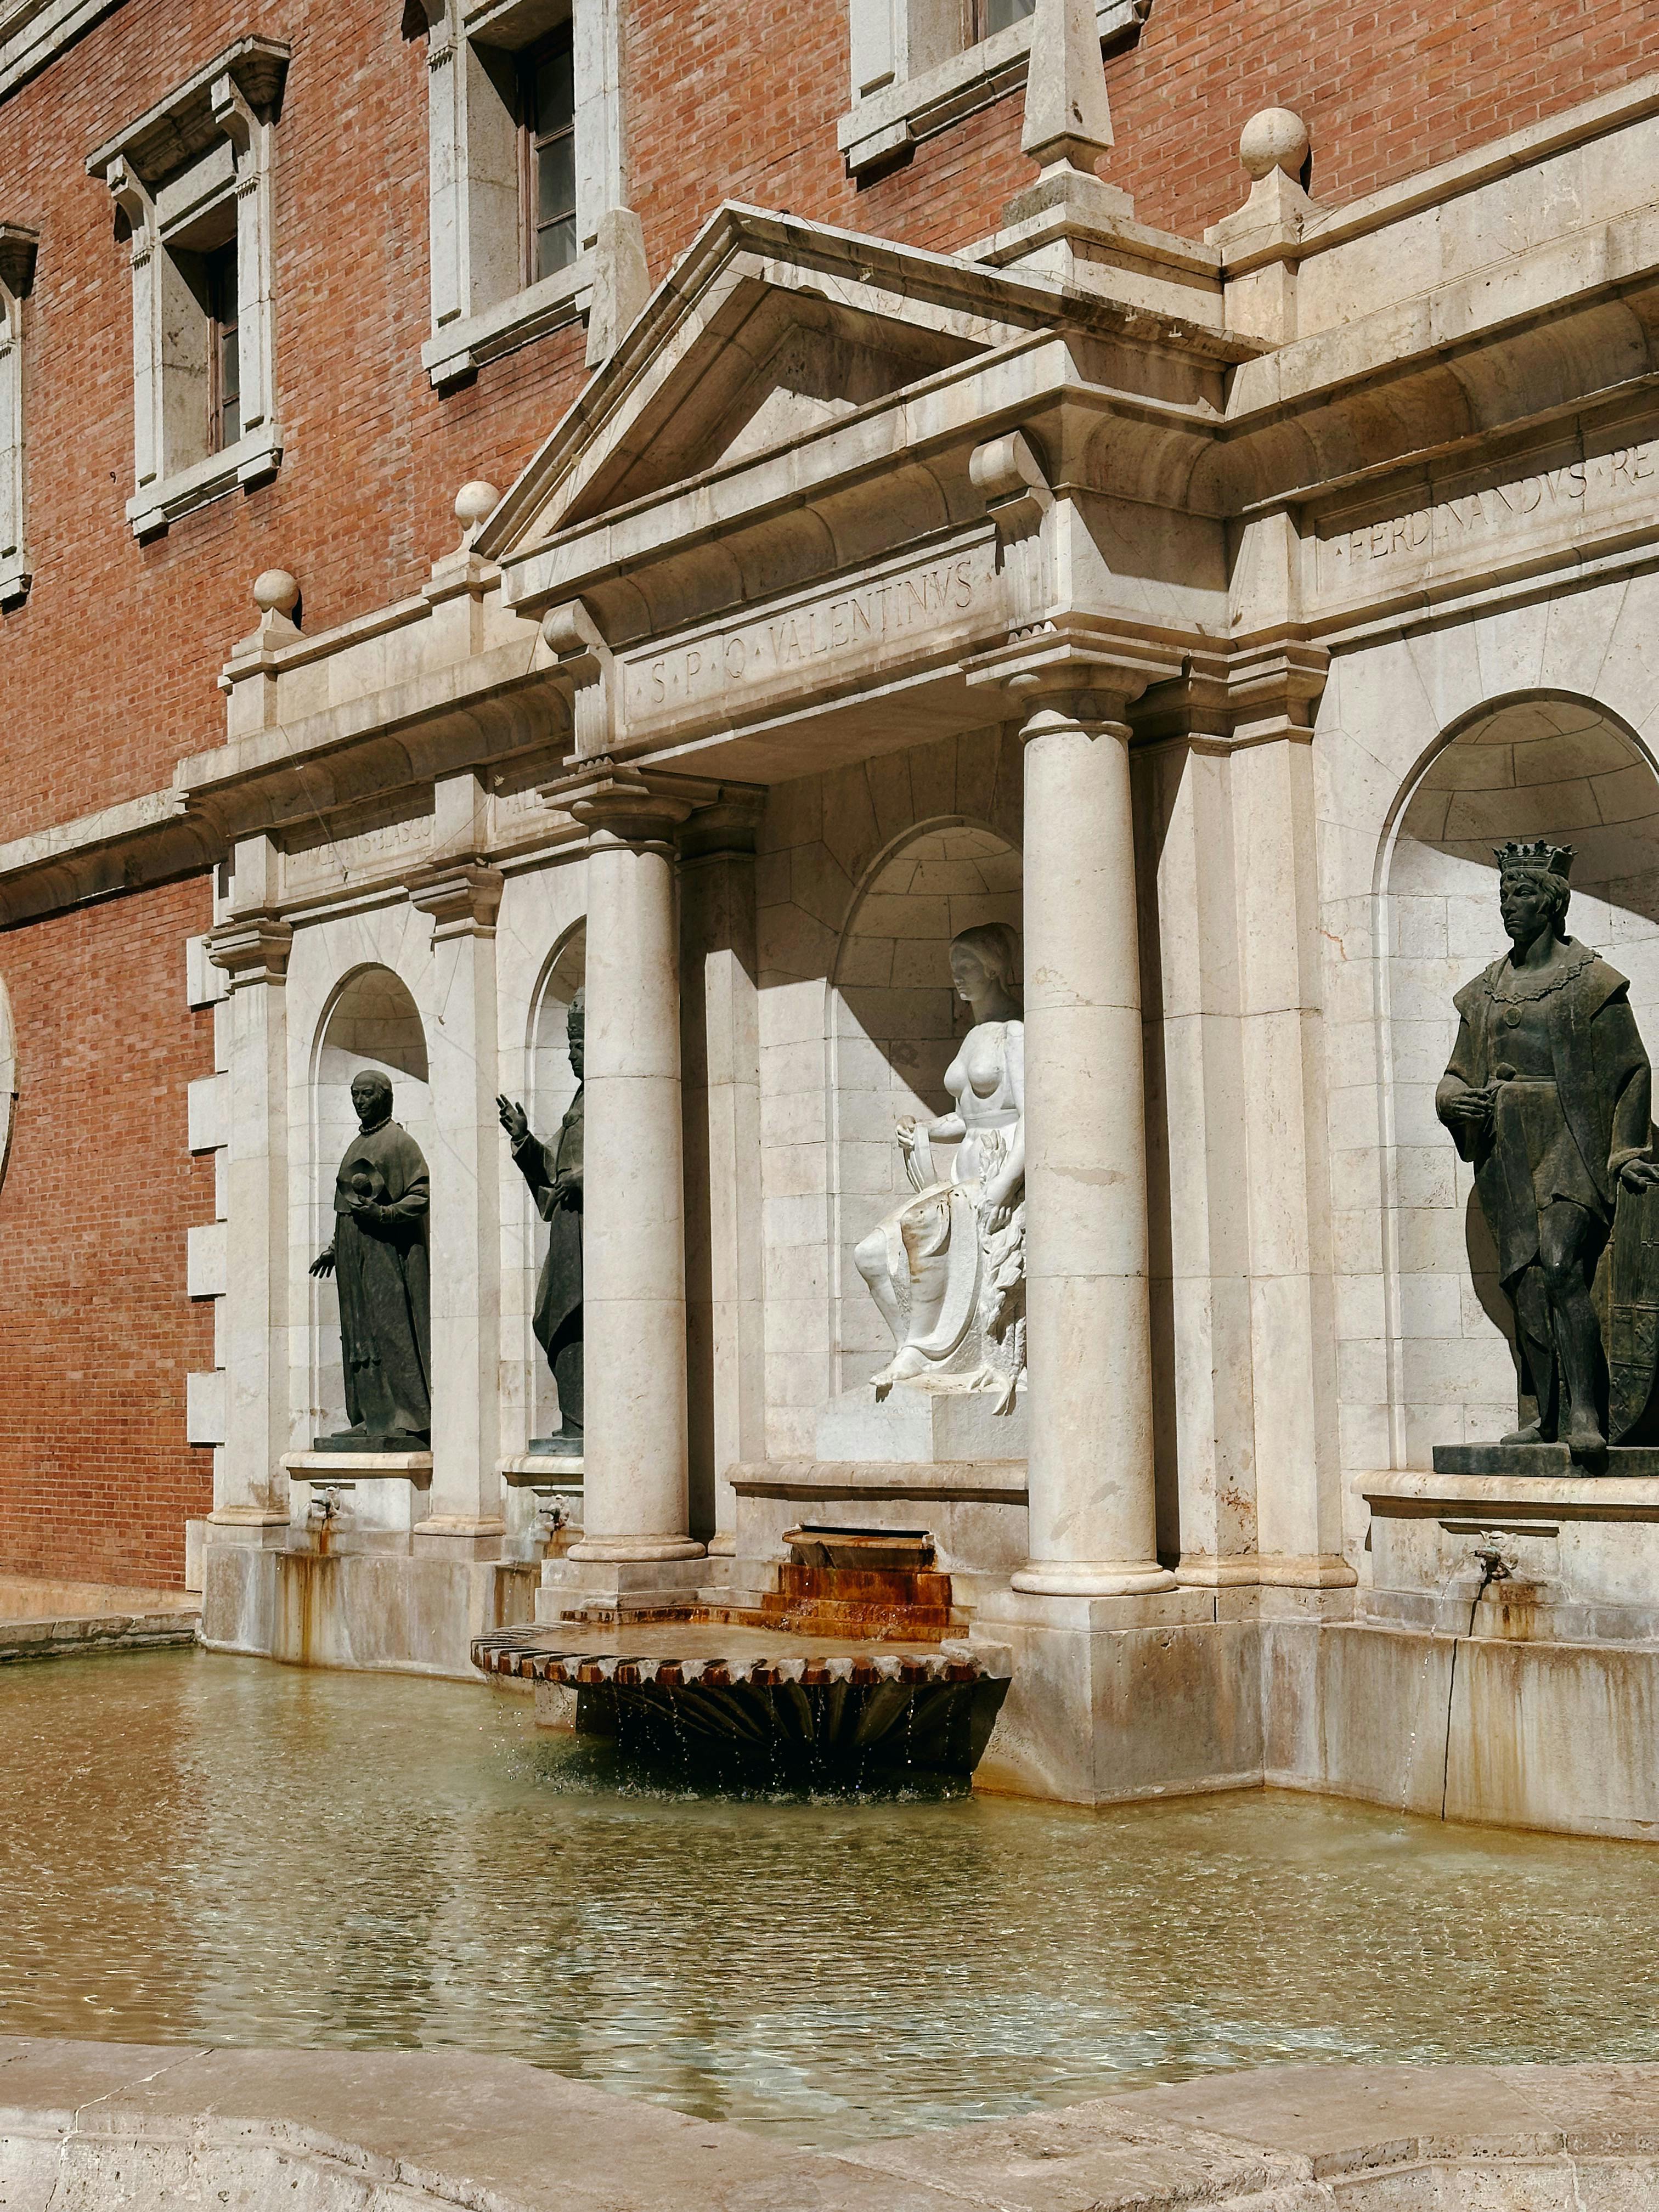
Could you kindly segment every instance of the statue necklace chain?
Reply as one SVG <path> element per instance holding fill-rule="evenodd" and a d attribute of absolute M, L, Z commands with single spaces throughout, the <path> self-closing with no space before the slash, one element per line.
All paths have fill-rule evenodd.
<path fill-rule="evenodd" d="M 1560 964 L 1541 971 L 1516 970 L 1507 959 L 1500 963 L 1498 980 L 1488 979 L 1488 993 L 1499 1018 L 1510 1029 L 1518 1027 L 1523 1018 L 1522 1006 L 1538 1004 L 1571 982 L 1596 956 L 1586 946 L 1577 945 L 1573 957 Z M 1522 982 L 1517 977 L 1535 974 L 1538 979 Z"/>

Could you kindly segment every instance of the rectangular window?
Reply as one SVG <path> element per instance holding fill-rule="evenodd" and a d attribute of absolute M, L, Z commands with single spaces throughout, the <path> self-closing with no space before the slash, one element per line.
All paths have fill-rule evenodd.
<path fill-rule="evenodd" d="M 975 40 L 984 40 L 1033 15 L 1035 11 L 1035 0 L 975 0 Z"/>
<path fill-rule="evenodd" d="M 204 258 L 210 327 L 210 452 L 221 452 L 236 443 L 240 434 L 240 364 L 237 250 L 233 241 Z"/>
<path fill-rule="evenodd" d="M 520 64 L 521 204 L 524 213 L 524 282 L 532 284 L 571 264 L 577 252 L 573 27 L 568 21 L 522 57 Z"/>

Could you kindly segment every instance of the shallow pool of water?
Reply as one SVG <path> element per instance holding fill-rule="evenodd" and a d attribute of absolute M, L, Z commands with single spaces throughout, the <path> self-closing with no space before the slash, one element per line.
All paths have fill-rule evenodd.
<path fill-rule="evenodd" d="M 167 1652 L 0 1670 L 0 2033 L 366 2047 L 453 2045 L 515 2055 L 607 2088 L 821 2145 L 956 2124 L 1221 2069 L 1320 2057 L 1482 2062 L 1658 2057 L 1659 1850 L 1443 1826 L 1333 1801 L 1258 1792 L 1091 1813 L 939 1791 L 875 1800 L 720 1798 L 629 1784 L 599 1753 L 535 1732 L 526 1701 L 448 1685 Z"/>

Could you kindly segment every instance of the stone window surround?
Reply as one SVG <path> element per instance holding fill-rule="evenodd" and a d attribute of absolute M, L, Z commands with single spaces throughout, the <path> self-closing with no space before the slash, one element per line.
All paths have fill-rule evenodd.
<path fill-rule="evenodd" d="M 0 0 L 0 98 L 40 70 L 88 27 L 116 4 L 116 0 Z"/>
<path fill-rule="evenodd" d="M 619 0 L 421 0 L 428 22 L 430 170 L 430 251 L 433 337 L 422 346 L 422 362 L 434 387 L 441 390 L 471 377 L 480 367 L 580 318 L 592 308 L 602 217 L 623 205 Z M 485 133 L 493 127 L 498 157 L 503 155 L 507 131 L 479 50 L 492 47 L 507 55 L 534 42 L 568 15 L 574 19 L 578 253 L 570 265 L 526 288 L 517 278 L 520 216 L 515 198 L 484 173 Z M 511 238 L 503 201 L 512 199 Z"/>
<path fill-rule="evenodd" d="M 838 125 L 838 142 L 850 174 L 856 179 L 896 159 L 913 145 L 991 105 L 1025 83 L 1034 23 L 1029 16 L 932 65 L 913 69 L 909 55 L 923 0 L 848 0 L 851 35 L 851 108 Z M 1102 42 L 1123 40 L 1135 34 L 1149 14 L 1153 0 L 1096 0 Z"/>
<path fill-rule="evenodd" d="M 105 181 L 131 230 L 133 292 L 135 492 L 125 510 L 134 537 L 146 539 L 197 507 L 270 477 L 281 464 L 282 441 L 276 409 L 273 284 L 274 139 L 289 54 L 287 43 L 255 36 L 238 40 L 88 158 L 88 173 Z M 167 465 L 168 434 L 161 258 L 170 240 L 228 201 L 235 208 L 243 434 L 229 447 L 170 469 Z"/>
<path fill-rule="evenodd" d="M 28 592 L 33 568 L 27 541 L 26 406 L 24 336 L 25 301 L 32 291 L 39 234 L 20 226 L 0 222 L 0 607 L 21 602 Z"/>

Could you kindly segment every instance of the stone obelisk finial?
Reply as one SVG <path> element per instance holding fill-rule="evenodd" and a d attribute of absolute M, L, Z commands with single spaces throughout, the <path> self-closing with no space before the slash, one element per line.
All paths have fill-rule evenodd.
<path fill-rule="evenodd" d="M 1038 163 L 1044 179 L 1061 167 L 1092 176 L 1097 157 L 1109 149 L 1115 143 L 1094 0 L 1036 0 L 1021 149 Z"/>
<path fill-rule="evenodd" d="M 1045 212 L 1085 224 L 1125 217 L 1133 211 L 1130 197 L 1096 175 L 1095 162 L 1115 144 L 1095 0 L 1036 0 L 1025 97 L 1022 150 L 1039 165 L 1040 176 L 1011 201 L 1004 213 L 1004 224 L 1018 226 Z"/>

